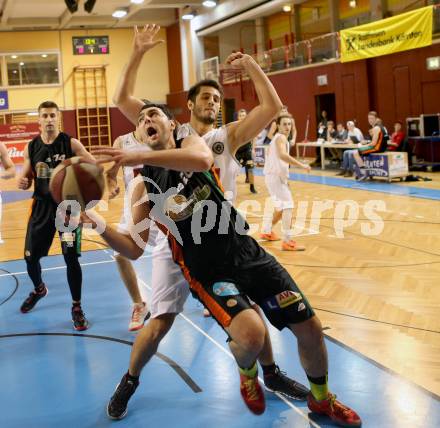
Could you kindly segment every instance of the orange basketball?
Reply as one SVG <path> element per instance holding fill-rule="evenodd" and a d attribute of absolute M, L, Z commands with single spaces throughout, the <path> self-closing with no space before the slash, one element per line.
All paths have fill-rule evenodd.
<path fill-rule="evenodd" d="M 105 182 L 102 167 L 86 160 L 81 157 L 76 156 L 65 160 L 56 167 L 53 171 L 50 179 L 49 188 L 53 198 L 58 204 L 65 200 L 75 200 L 80 204 L 82 211 L 92 201 L 99 201 L 103 195 L 105 187 Z"/>

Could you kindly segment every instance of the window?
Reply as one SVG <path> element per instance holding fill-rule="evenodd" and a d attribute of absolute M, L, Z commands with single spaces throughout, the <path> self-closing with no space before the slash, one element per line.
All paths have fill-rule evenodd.
<path fill-rule="evenodd" d="M 2 77 L 1 83 L 5 86 L 47 85 L 60 84 L 59 59 L 59 54 L 51 52 L 44 53 L 21 53 L 2 55 L 2 62 L 6 63 L 4 69 L 7 75 Z"/>

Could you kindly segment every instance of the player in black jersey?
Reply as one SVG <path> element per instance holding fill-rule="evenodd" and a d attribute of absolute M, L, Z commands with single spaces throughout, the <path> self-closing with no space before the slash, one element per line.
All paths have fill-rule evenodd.
<path fill-rule="evenodd" d="M 251 237 L 247 235 L 248 225 L 224 197 L 220 183 L 212 166 L 213 154 L 200 137 L 192 135 L 182 140 L 175 141 L 173 135 L 175 125 L 166 109 L 157 105 L 146 106 L 148 142 L 153 151 L 139 150 L 135 152 L 108 148 L 97 150 L 95 154 L 108 155 L 116 162 L 125 165 L 144 164 L 143 177 L 132 190 L 132 227 L 128 236 L 107 225 L 102 236 L 115 250 L 132 259 L 140 257 L 148 237 L 148 222 L 151 218 L 168 234 L 174 260 L 179 264 L 190 285 L 193 295 L 203 303 L 230 337 L 230 348 L 240 368 L 240 376 L 247 379 L 242 384 L 241 393 L 248 407 L 256 414 L 261 414 L 265 408 L 264 394 L 258 382 L 256 360 L 263 346 L 265 334 L 263 321 L 251 307 L 248 296 L 262 308 L 270 322 L 278 329 L 289 328 L 296 336 L 302 364 L 311 385 L 307 406 L 314 412 L 327 415 L 342 426 L 361 426 L 361 420 L 355 412 L 342 404 L 327 389 L 327 354 L 321 324 L 307 300 L 285 269 Z M 141 340 L 136 340 L 132 352 L 129 370 L 122 379 L 108 405 L 108 414 L 116 420 L 125 416 L 129 399 L 139 384 L 139 377 L 132 374 L 139 373 L 145 363 Z M 89 212 L 89 218 L 83 214 L 83 221 L 97 224 L 103 220 L 94 212 Z"/>
<path fill-rule="evenodd" d="M 58 107 L 53 101 L 44 101 L 38 108 L 40 130 L 41 134 L 29 142 L 24 151 L 24 162 L 23 169 L 18 181 L 18 187 L 23 190 L 30 188 L 34 180 L 34 188 L 32 210 L 28 223 L 25 244 L 24 255 L 28 273 L 34 285 L 34 289 L 24 301 L 20 309 L 22 313 L 26 313 L 33 309 L 37 302 L 48 294 L 48 290 L 42 279 L 40 261 L 41 257 L 47 256 L 56 231 L 55 221 L 57 206 L 49 191 L 49 181 L 52 170 L 64 160 L 78 155 L 94 162 L 93 156 L 87 152 L 81 142 L 60 131 L 59 126 L 60 112 Z M 80 254 L 81 240 L 81 228 L 77 228 L 72 233 L 64 232 L 59 233 L 63 255 L 67 266 L 67 278 L 72 298 L 72 319 L 75 330 L 84 330 L 88 328 L 88 324 L 81 307 L 82 273 L 78 258 Z"/>
<path fill-rule="evenodd" d="M 246 183 L 249 183 L 250 187 L 250 191 L 255 194 L 257 193 L 254 183 L 254 176 L 253 171 L 254 167 L 253 152 L 253 146 L 254 142 L 250 140 L 250 142 L 240 147 L 237 151 L 235 155 L 237 159 L 240 163 L 245 169 L 246 179 Z M 239 109 L 237 118 L 239 122 L 247 117 L 247 111 L 244 109 Z"/>

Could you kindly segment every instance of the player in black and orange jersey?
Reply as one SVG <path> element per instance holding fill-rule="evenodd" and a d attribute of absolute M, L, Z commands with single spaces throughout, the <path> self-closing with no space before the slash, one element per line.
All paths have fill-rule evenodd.
<path fill-rule="evenodd" d="M 221 184 L 213 168 L 213 155 L 201 138 L 194 135 L 175 141 L 173 134 L 175 126 L 170 114 L 162 105 L 145 106 L 150 152 L 141 149 L 135 152 L 113 149 L 98 149 L 95 154 L 110 156 L 110 160 L 125 165 L 143 163 L 142 178 L 132 190 L 132 226 L 130 235 L 126 235 L 107 225 L 102 236 L 115 250 L 134 260 L 143 254 L 143 247 L 148 240 L 148 222 L 152 220 L 167 233 L 175 262 L 179 264 L 190 285 L 193 295 L 203 303 L 230 337 L 230 348 L 239 366 L 240 376 L 246 380 L 240 384 L 242 396 L 251 411 L 260 415 L 265 409 L 264 394 L 258 382 L 256 359 L 263 346 L 265 335 L 264 324 L 249 302 L 249 298 L 262 307 L 267 318 L 278 329 L 289 328 L 296 336 L 302 364 L 310 382 L 311 392 L 308 397 L 308 406 L 314 412 L 327 415 L 342 426 L 361 426 L 361 420 L 355 412 L 341 403 L 328 391 L 327 380 L 328 361 L 321 324 L 307 300 L 286 270 L 251 237 L 247 234 L 248 224 L 224 197 Z M 142 340 L 138 336 L 133 348 L 128 372 L 124 375 L 107 407 L 108 415 L 118 420 L 126 415 L 128 402 L 139 383 L 139 375 L 145 363 Z M 96 225 L 104 220 L 97 213 L 91 212 L 83 217 L 83 221 Z"/>
<path fill-rule="evenodd" d="M 371 141 L 366 144 L 361 144 L 357 151 L 354 154 L 354 167 L 356 174 L 356 180 L 362 180 L 368 178 L 368 172 L 365 168 L 364 162 L 361 156 L 376 153 L 386 152 L 389 138 L 388 133 L 376 111 L 370 111 L 368 114 L 368 121 L 371 127 L 371 133 L 372 137 Z"/>
<path fill-rule="evenodd" d="M 34 188 L 32 209 L 27 228 L 24 253 L 28 273 L 34 285 L 34 289 L 22 304 L 20 309 L 22 313 L 26 313 L 33 309 L 37 302 L 48 294 L 48 290 L 42 279 L 40 259 L 47 256 L 56 231 L 55 223 L 57 206 L 49 191 L 49 182 L 51 173 L 55 167 L 64 160 L 77 155 L 94 162 L 94 158 L 77 139 L 71 137 L 59 130 L 60 112 L 57 104 L 51 101 L 45 101 L 38 107 L 39 121 L 41 133 L 26 145 L 24 152 L 24 163 L 22 172 L 18 180 L 18 187 L 23 190 L 30 188 L 34 180 Z M 62 250 L 67 269 L 67 277 L 72 299 L 72 319 L 75 330 L 84 330 L 88 328 L 88 324 L 81 307 L 82 273 L 78 258 L 80 254 L 81 238 L 81 229 L 77 228 L 70 233 L 66 232 L 60 232 Z"/>

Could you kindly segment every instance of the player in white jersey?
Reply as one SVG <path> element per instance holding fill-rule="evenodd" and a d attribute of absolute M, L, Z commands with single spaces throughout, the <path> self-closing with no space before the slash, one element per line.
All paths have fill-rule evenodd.
<path fill-rule="evenodd" d="M 128 327 L 129 331 L 137 331 L 143 327 L 145 320 L 149 318 L 150 314 L 148 307 L 140 292 L 135 271 L 130 260 L 116 252 L 114 254 L 120 275 L 132 300 L 133 304 L 131 319 Z M 144 123 L 141 119 L 138 123 L 135 131 L 118 137 L 114 142 L 113 147 L 122 149 L 135 150 L 144 145 L 141 131 Z M 116 197 L 120 192 L 117 180 L 119 165 L 116 164 L 106 172 L 107 186 L 109 190 L 109 199 Z M 118 227 L 118 231 L 129 233 L 129 216 L 131 216 L 131 208 L 128 200 L 124 197 L 124 202 L 123 213 Z M 142 168 L 143 164 L 135 167 L 123 166 L 123 172 L 124 190 L 127 190 L 130 183 Z M 153 233 L 157 230 L 157 226 L 154 226 Z"/>
<path fill-rule="evenodd" d="M 0 175 L 0 179 L 9 179 L 15 177 L 15 166 L 10 158 L 5 145 L 3 142 L 0 142 L 0 164 L 4 170 Z M 0 227 L 1 227 L 2 211 L 2 203 L 1 188 L 0 190 Z M 4 242 L 1 235 L 1 229 L 0 230 L 0 245 Z"/>
<path fill-rule="evenodd" d="M 306 249 L 292 240 L 291 222 L 294 205 L 288 184 L 289 172 L 289 165 L 296 165 L 310 171 L 310 166 L 302 163 L 290 156 L 289 151 L 290 147 L 288 137 L 292 128 L 292 119 L 290 115 L 282 115 L 277 118 L 277 132 L 271 140 L 266 157 L 264 168 L 265 182 L 270 195 L 274 203 L 275 209 L 274 215 L 268 218 L 264 218 L 261 239 L 269 241 L 275 241 L 280 239 L 272 230 L 273 226 L 282 220 L 282 244 L 281 249 L 285 251 L 300 251 Z"/>
<path fill-rule="evenodd" d="M 229 200 L 234 200 L 236 193 L 235 179 L 240 167 L 235 158 L 235 153 L 241 145 L 255 137 L 265 125 L 269 123 L 281 108 L 281 102 L 275 90 L 266 75 L 250 56 L 235 52 L 227 59 L 234 67 L 244 69 L 254 84 L 260 104 L 251 111 L 243 121 L 232 123 L 214 130 L 214 126 L 219 110 L 223 94 L 222 89 L 218 82 L 211 80 L 204 80 L 191 87 L 187 96 L 187 106 L 191 113 L 190 122 L 181 126 L 176 139 L 184 138 L 193 132 L 202 137 L 213 152 L 215 165 L 219 170 L 220 178 L 226 192 L 229 192 Z M 137 336 L 136 343 L 142 343 L 136 348 L 141 350 L 138 355 L 132 355 L 130 366 L 130 375 L 139 376 L 141 369 L 155 353 L 160 342 L 172 326 L 175 318 L 181 310 L 189 292 L 189 287 L 179 268 L 172 259 L 167 240 L 160 232 L 156 244 L 159 249 L 157 253 L 153 252 L 153 260 L 151 318 Z M 144 105 L 143 101 L 133 96 L 137 72 L 144 54 L 161 42 L 153 39 L 159 30 L 157 25 L 147 25 L 140 33 L 135 26 L 134 48 L 129 61 L 122 75 L 113 100 L 120 110 L 132 123 L 136 123 L 140 111 Z M 264 348 L 259 357 L 259 361 L 263 368 L 265 385 L 272 390 L 283 393 L 293 398 L 305 400 L 309 389 L 284 375 L 275 364 L 268 330 L 266 329 L 266 338 Z M 153 299 L 161 303 L 153 307 Z"/>

